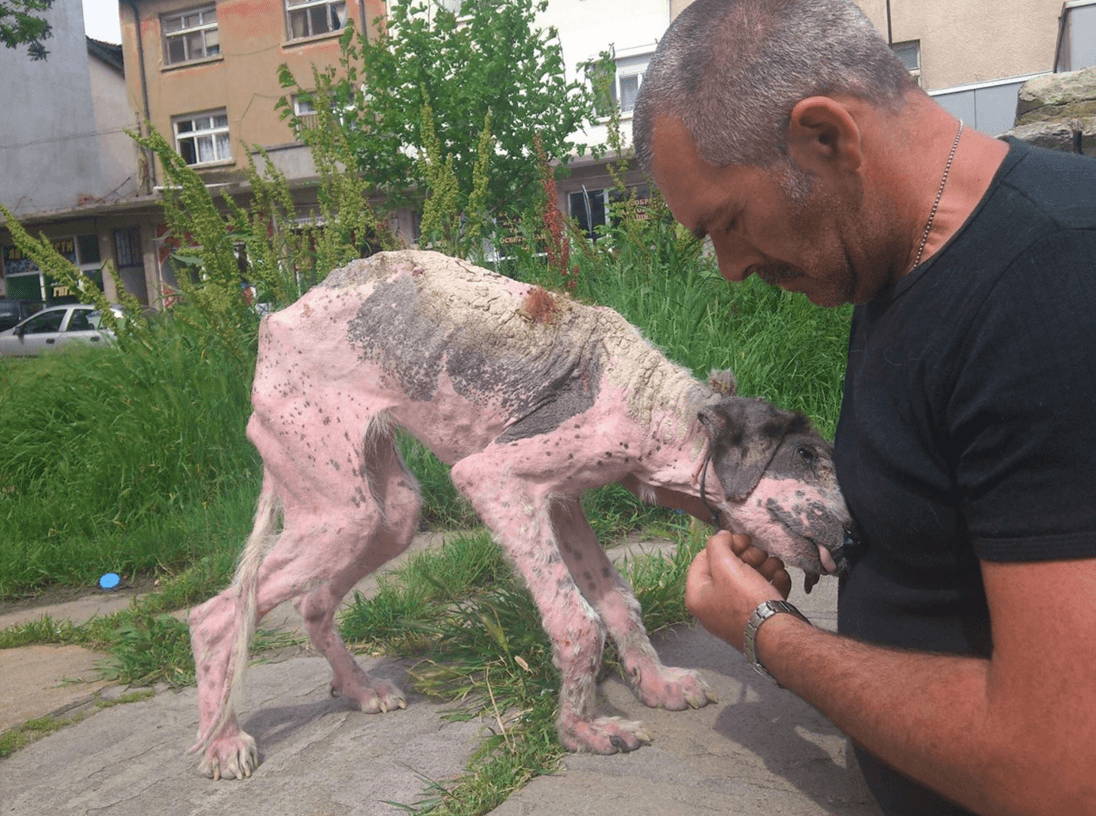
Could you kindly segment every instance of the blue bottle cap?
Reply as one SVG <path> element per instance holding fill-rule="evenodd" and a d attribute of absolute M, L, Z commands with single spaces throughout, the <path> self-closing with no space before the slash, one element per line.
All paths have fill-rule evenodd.
<path fill-rule="evenodd" d="M 118 574 L 112 572 L 108 572 L 99 579 L 99 585 L 102 590 L 114 590 L 120 585 L 120 578 Z"/>

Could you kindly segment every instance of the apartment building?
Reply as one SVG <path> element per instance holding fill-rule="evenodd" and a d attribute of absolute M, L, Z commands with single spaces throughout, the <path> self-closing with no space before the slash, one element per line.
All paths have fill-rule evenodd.
<path fill-rule="evenodd" d="M 316 203 L 315 169 L 309 153 L 278 114 L 275 103 L 286 94 L 278 82 L 278 67 L 284 64 L 306 85 L 314 66 L 321 68 L 337 63 L 340 51 L 338 39 L 351 21 L 358 31 L 374 31 L 375 21 L 385 14 L 382 0 L 119 0 L 120 21 L 127 66 L 127 91 L 131 107 L 173 146 L 209 187 L 246 201 L 248 156 L 254 146 L 262 147 L 291 183 L 295 203 L 302 218 L 309 216 Z M 169 303 L 177 288 L 163 223 L 151 224 L 151 249 L 145 252 L 145 272 L 155 280 L 159 296 L 152 305 Z M 162 190 L 163 172 L 155 157 L 145 157 L 150 193 Z M 306 100 L 291 100 L 298 113 L 308 113 Z"/>
<path fill-rule="evenodd" d="M 109 259 L 119 268 L 125 287 L 149 306 L 162 307 L 175 286 L 159 203 L 164 174 L 155 161 L 137 152 L 121 130 L 148 120 L 212 187 L 245 199 L 248 146 L 261 145 L 289 179 L 301 218 L 308 216 L 315 203 L 314 168 L 308 151 L 279 117 L 274 103 L 285 94 L 277 79 L 278 66 L 286 64 L 299 79 L 339 59 L 338 36 L 350 22 L 370 33 L 387 10 L 385 0 L 118 0 L 123 43 L 120 52 L 90 41 L 83 49 L 80 3 L 56 4 L 51 12 L 54 32 L 50 60 L 39 64 L 0 50 L 0 67 L 19 82 L 5 83 L 6 109 L 26 112 L 0 122 L 0 199 L 36 230 L 45 230 L 72 260 L 92 272 Z M 1030 77 L 1096 64 L 1096 0 L 874 0 L 857 0 L 922 86 L 943 105 L 981 130 L 999 134 L 1012 126 L 1019 86 Z M 585 78 L 587 64 L 605 50 L 613 55 L 612 97 L 620 112 L 624 138 L 630 140 L 631 110 L 649 59 L 668 24 L 692 0 L 551 0 L 537 22 L 557 29 L 570 78 Z M 559 183 L 560 206 L 592 234 L 604 222 L 615 188 L 604 163 L 588 155 L 573 160 L 570 175 Z M 53 288 L 17 251 L 0 228 L 0 293 L 33 294 L 48 302 L 76 295 Z M 604 121 L 581 135 L 591 145 L 607 141 Z M 648 193 L 643 175 L 633 168 L 626 179 L 642 198 Z M 453 12 L 472 0 L 432 0 Z M 293 100 L 297 113 L 307 114 L 307 100 Z"/>
<path fill-rule="evenodd" d="M 383 0 L 127 0 L 120 0 L 121 28 L 127 63 L 127 89 L 131 105 L 176 148 L 209 184 L 236 184 L 245 178 L 248 145 L 263 146 L 292 179 L 306 178 L 314 173 L 305 151 L 275 110 L 275 102 L 285 94 L 278 81 L 278 67 L 284 64 L 305 83 L 313 68 L 336 64 L 339 54 L 338 38 L 351 20 L 358 31 L 373 30 L 374 21 L 385 14 Z M 159 183 L 160 171 L 155 167 L 155 183 Z"/>

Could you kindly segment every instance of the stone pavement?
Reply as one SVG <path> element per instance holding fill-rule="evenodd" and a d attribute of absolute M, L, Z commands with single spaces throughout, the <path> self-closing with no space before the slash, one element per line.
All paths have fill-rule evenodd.
<path fill-rule="evenodd" d="M 368 816 L 403 812 L 399 805 L 420 801 L 430 780 L 441 781 L 460 773 L 488 724 L 479 722 L 449 723 L 442 717 L 445 706 L 411 693 L 408 710 L 368 716 L 327 695 L 329 672 L 324 659 L 306 653 L 251 668 L 241 717 L 244 728 L 258 739 L 263 762 L 250 780 L 213 783 L 196 774 L 196 757 L 186 754 L 197 727 L 196 689 L 160 690 L 151 698 L 98 711 L 0 761 L 0 816 L 102 814 L 106 816 L 246 813 L 258 816 Z M 494 816 L 559 816 L 624 810 L 631 816 L 682 816 L 707 813 L 795 816 L 879 816 L 842 735 L 809 705 L 752 672 L 735 652 L 699 628 L 679 627 L 657 634 L 653 641 L 668 664 L 699 668 L 720 701 L 697 711 L 671 712 L 644 708 L 615 675 L 600 684 L 601 711 L 645 722 L 654 742 L 628 755 L 568 755 L 557 774 L 535 779 L 493 812 Z M 0 650 L 0 714 L 27 719 L 56 710 L 57 672 L 68 678 L 89 677 L 88 666 L 67 655 L 53 664 L 54 675 L 31 676 L 24 650 Z M 834 627 L 837 582 L 827 578 L 808 597 L 798 588 L 791 598 L 818 626 Z M 87 708 L 87 699 L 121 691 L 80 682 L 62 686 Z M 405 667 L 394 661 L 361 659 L 371 671 L 401 681 Z M 16 693 L 37 702 L 38 712 L 8 704 Z M 279 610 L 287 627 L 295 613 Z M 0 629 L 10 625 L 10 616 L 0 615 Z M 54 647 L 34 647 L 41 654 Z"/>

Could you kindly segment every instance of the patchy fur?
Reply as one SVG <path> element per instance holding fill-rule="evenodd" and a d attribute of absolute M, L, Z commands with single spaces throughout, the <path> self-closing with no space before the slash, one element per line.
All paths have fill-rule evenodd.
<path fill-rule="evenodd" d="M 294 599 L 314 647 L 328 659 L 333 671 L 332 689 L 366 712 L 387 712 L 407 705 L 400 689 L 361 670 L 339 638 L 332 619 L 340 600 L 360 579 L 405 549 L 418 529 L 419 487 L 396 451 L 393 430 L 403 427 L 451 466 L 453 483 L 469 499 L 529 588 L 551 641 L 562 678 L 558 730 L 565 748 L 606 753 L 633 750 L 650 738 L 638 723 L 597 715 L 594 687 L 606 635 L 611 638 L 634 691 L 647 705 L 678 710 L 709 703 L 707 687 L 695 672 L 663 666 L 646 636 L 637 600 L 599 545 L 579 503 L 584 490 L 619 481 L 642 497 L 709 518 L 695 476 L 705 472 L 707 499 L 726 527 L 756 534 L 761 546 L 814 574 L 839 561 L 844 524 L 850 521 L 833 476 L 829 448 L 801 416 L 734 395 L 733 378 L 721 374 L 709 386 L 666 359 L 613 310 L 586 306 L 432 252 L 397 252 L 352 262 L 291 307 L 263 319 L 248 434 L 263 458 L 264 479 L 256 520 L 232 586 L 192 611 L 190 619 L 199 690 L 201 768 L 212 778 L 249 776 L 259 762 L 254 740 L 239 729 L 235 701 L 256 621 L 282 601 Z"/>

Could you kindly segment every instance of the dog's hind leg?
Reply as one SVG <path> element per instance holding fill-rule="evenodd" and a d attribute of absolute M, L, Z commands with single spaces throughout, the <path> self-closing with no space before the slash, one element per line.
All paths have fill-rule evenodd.
<path fill-rule="evenodd" d="M 375 541 L 360 552 L 341 551 L 334 554 L 340 562 L 329 564 L 329 579 L 299 600 L 297 604 L 313 646 L 326 657 L 333 671 L 330 693 L 347 697 L 359 709 L 368 713 L 377 713 L 407 706 L 401 691 L 391 683 L 371 676 L 361 668 L 343 642 L 334 623 L 334 615 L 342 598 L 359 580 L 382 564 L 405 550 L 416 532 L 421 501 L 417 483 L 404 464 L 389 432 L 375 433 L 366 440 L 361 471 L 370 489 L 369 495 L 382 517 Z"/>
<path fill-rule="evenodd" d="M 664 666 L 651 644 L 642 621 L 640 605 L 628 584 L 615 568 L 598 541 L 577 499 L 567 499 L 553 503 L 551 515 L 562 556 L 576 583 L 599 614 L 615 646 L 625 672 L 637 696 L 646 706 L 674 710 L 702 707 L 713 700 L 707 685 L 695 671 Z"/>
<path fill-rule="evenodd" d="M 215 778 L 245 778 L 259 765 L 255 740 L 239 729 L 232 697 L 233 685 L 241 680 L 242 666 L 238 672 L 235 663 L 242 656 L 246 663 L 246 648 L 254 623 L 254 609 L 242 609 L 249 596 L 241 579 L 247 577 L 252 585 L 265 549 L 276 533 L 279 507 L 267 474 L 259 501 L 254 525 L 238 568 L 236 583 L 191 611 L 189 618 L 191 645 L 195 663 L 199 709 L 199 729 L 197 741 L 190 751 L 204 751 L 200 771 Z"/>
<path fill-rule="evenodd" d="M 308 438 L 311 454 L 304 454 L 269 434 L 265 423 L 253 419 L 248 431 L 264 456 L 264 486 L 254 530 L 241 559 L 235 584 L 193 611 L 190 619 L 199 690 L 200 731 L 196 750 L 203 750 L 201 771 L 215 778 L 246 777 L 259 764 L 254 740 L 237 726 L 234 696 L 239 692 L 251 634 L 257 621 L 281 602 L 294 599 L 302 613 L 311 640 L 335 670 L 334 687 L 368 712 L 403 707 L 403 694 L 388 682 L 374 679 L 360 669 L 334 630 L 333 615 L 339 601 L 356 582 L 404 549 L 414 533 L 418 504 L 418 487 L 403 468 L 385 431 L 355 451 L 343 444 L 344 464 L 334 467 L 331 459 L 316 457 L 315 450 L 333 451 L 337 443 L 320 432 Z M 282 505 L 283 529 L 277 536 L 274 507 Z"/>
<path fill-rule="evenodd" d="M 548 509 L 548 495 L 536 493 L 538 487 L 525 482 L 508 467 L 507 457 L 486 452 L 463 459 L 451 468 L 452 481 L 471 502 L 525 581 L 542 618 L 543 626 L 552 644 L 554 662 L 561 674 L 560 711 L 557 726 L 562 745 L 569 750 L 608 754 L 631 751 L 650 739 L 640 724 L 613 717 L 598 717 L 595 704 L 596 682 L 604 641 L 602 622 L 580 592 L 558 550 Z"/>

